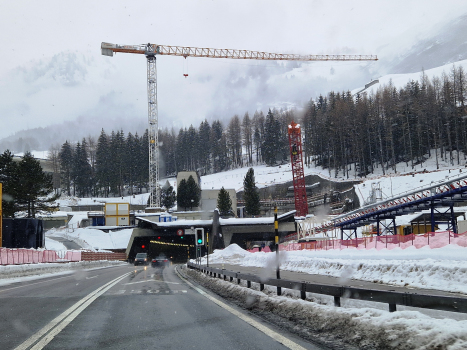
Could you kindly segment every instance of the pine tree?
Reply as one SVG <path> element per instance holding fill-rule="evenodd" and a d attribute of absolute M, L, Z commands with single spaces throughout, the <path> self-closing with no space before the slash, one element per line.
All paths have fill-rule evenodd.
<path fill-rule="evenodd" d="M 186 131 L 182 127 L 179 131 L 177 138 L 176 147 L 177 152 L 176 153 L 177 156 L 176 161 L 176 169 L 177 171 L 181 171 L 188 170 L 188 163 L 187 158 L 188 160 L 187 150 L 188 146 L 186 140 Z"/>
<path fill-rule="evenodd" d="M 241 130 L 241 124 L 238 115 L 233 115 L 235 116 L 231 119 L 227 129 L 227 144 L 230 151 L 230 162 L 234 168 L 243 166 L 242 157 L 242 153 Z"/>
<path fill-rule="evenodd" d="M 70 144 L 66 141 L 62 146 L 59 156 L 60 160 L 60 165 L 62 177 L 62 183 L 66 191 L 67 195 L 71 195 L 72 173 L 73 160 L 74 152 Z"/>
<path fill-rule="evenodd" d="M 193 177 L 193 176 L 190 175 L 187 181 L 187 194 L 191 209 L 194 207 L 198 207 L 200 202 L 200 198 L 201 192 L 199 187 L 196 183 Z"/>
<path fill-rule="evenodd" d="M 110 161 L 109 148 L 108 137 L 102 128 L 102 130 L 97 142 L 95 171 L 96 173 L 96 181 L 99 193 L 108 198 L 109 193 L 110 183 L 110 176 L 109 171 Z"/>
<path fill-rule="evenodd" d="M 232 201 L 228 192 L 222 187 L 220 191 L 219 192 L 217 202 L 217 207 L 219 211 L 219 215 L 222 216 L 226 216 L 231 215 L 233 214 L 232 209 Z"/>
<path fill-rule="evenodd" d="M 253 168 L 250 168 L 247 173 L 244 179 L 244 193 L 243 195 L 245 203 L 245 210 L 247 214 L 251 216 L 255 216 L 260 214 L 260 202 L 259 193 L 255 183 L 254 170 Z"/>
<path fill-rule="evenodd" d="M 177 198 L 174 190 L 172 186 L 168 184 L 168 181 L 165 186 L 161 189 L 161 205 L 167 209 L 165 210 L 168 210 L 172 207 L 174 206 L 176 199 Z"/>
<path fill-rule="evenodd" d="M 16 200 L 17 190 L 20 184 L 19 183 L 18 165 L 13 159 L 13 154 L 9 150 L 5 150 L 3 154 L 0 155 L 0 183 L 2 183 L 2 213 L 3 217 L 14 217 L 15 212 L 18 211 Z"/>
<path fill-rule="evenodd" d="M 56 206 L 51 206 L 50 203 L 56 200 L 58 196 L 47 197 L 53 190 L 52 175 L 44 173 L 38 160 L 34 159 L 31 153 L 27 152 L 19 163 L 18 166 L 18 182 L 22 185 L 18 187 L 16 199 L 19 210 L 27 211 L 27 217 L 35 218 L 36 213 L 38 210 L 49 211 L 55 210 Z"/>
<path fill-rule="evenodd" d="M 186 210 L 186 208 L 191 204 L 188 197 L 188 192 L 187 181 L 184 179 L 182 179 L 179 184 L 178 186 L 177 193 L 177 206 L 179 211 L 182 206 Z"/>
<path fill-rule="evenodd" d="M 88 159 L 87 148 L 87 144 L 85 139 L 83 139 L 81 145 L 79 142 L 76 147 L 72 173 L 74 180 L 76 192 L 79 197 L 84 197 L 89 194 L 91 190 L 92 180 L 92 169 Z"/>
<path fill-rule="evenodd" d="M 226 139 L 221 122 L 217 120 L 213 122 L 211 130 L 211 145 L 213 164 L 213 172 L 219 172 L 227 169 L 229 165 L 227 155 L 227 143 Z"/>
<path fill-rule="evenodd" d="M 248 165 L 252 165 L 253 163 L 253 127 L 252 122 L 249 116 L 248 112 L 246 112 L 243 119 L 242 124 L 242 125 L 243 146 L 246 150 L 247 154 L 247 161 Z"/>
<path fill-rule="evenodd" d="M 210 173 L 211 169 L 211 164 L 210 160 L 211 152 L 210 142 L 211 132 L 211 128 L 207 120 L 206 120 L 200 124 L 198 137 L 199 161 L 199 165 L 203 170 L 205 174 Z"/>
<path fill-rule="evenodd" d="M 278 125 L 271 110 L 269 110 L 265 123 L 265 131 L 264 140 L 262 148 L 263 159 L 267 165 L 271 166 L 275 165 L 276 161 L 277 153 L 279 151 L 278 144 L 278 134 L 277 129 Z"/>

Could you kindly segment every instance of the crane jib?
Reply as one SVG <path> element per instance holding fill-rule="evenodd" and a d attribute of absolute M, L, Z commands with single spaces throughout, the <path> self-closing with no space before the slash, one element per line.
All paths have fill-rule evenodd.
<path fill-rule="evenodd" d="M 102 55 L 112 56 L 114 52 L 132 53 L 139 54 L 144 54 L 148 56 L 159 55 L 167 55 L 187 57 L 201 57 L 218 58 L 241 59 L 270 60 L 285 60 L 308 61 L 374 61 L 378 60 L 377 55 L 308 55 L 286 54 L 272 53 L 248 50 L 226 49 L 199 48 L 195 47 L 169 46 L 152 44 L 136 45 L 121 45 L 106 43 L 101 43 Z"/>

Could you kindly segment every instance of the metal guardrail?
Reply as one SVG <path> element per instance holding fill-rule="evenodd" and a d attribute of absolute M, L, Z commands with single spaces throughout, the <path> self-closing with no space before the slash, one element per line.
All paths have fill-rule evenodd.
<path fill-rule="evenodd" d="M 251 289 L 251 282 L 260 283 L 260 290 L 263 290 L 265 285 L 276 286 L 278 295 L 281 295 L 281 288 L 285 288 L 300 291 L 301 295 L 301 299 L 306 300 L 306 292 L 333 296 L 335 306 L 340 307 L 341 303 L 340 299 L 344 298 L 377 302 L 388 303 L 390 312 L 396 311 L 396 305 L 400 305 L 419 308 L 423 308 L 454 312 L 467 313 L 467 297 L 441 296 L 417 293 L 390 291 L 330 285 L 271 278 L 265 279 L 255 275 L 248 274 L 194 264 L 189 262 L 186 267 L 196 269 L 211 276 L 225 279 L 226 281 L 228 276 L 231 283 L 235 278 L 238 284 L 244 279 L 247 283 L 247 287 Z"/>

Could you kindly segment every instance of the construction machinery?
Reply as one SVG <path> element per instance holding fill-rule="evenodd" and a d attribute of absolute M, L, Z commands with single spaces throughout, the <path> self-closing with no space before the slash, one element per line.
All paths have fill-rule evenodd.
<path fill-rule="evenodd" d="M 368 61 L 377 60 L 377 56 L 373 55 L 309 55 L 283 54 L 271 53 L 247 50 L 220 49 L 174 46 L 170 46 L 154 44 L 126 45 L 120 45 L 102 42 L 101 47 L 102 55 L 111 56 L 116 52 L 139 54 L 145 55 L 147 59 L 147 78 L 148 100 L 148 116 L 149 128 L 148 132 L 149 142 L 149 193 L 150 191 L 149 204 L 150 207 L 160 207 L 159 168 L 158 131 L 157 77 L 156 66 L 156 55 L 167 55 L 187 57 L 198 57 L 263 60 L 284 60 L 307 61 Z"/>

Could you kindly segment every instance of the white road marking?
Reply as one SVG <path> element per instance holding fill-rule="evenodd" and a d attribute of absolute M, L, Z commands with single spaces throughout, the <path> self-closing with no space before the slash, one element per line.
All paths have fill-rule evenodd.
<path fill-rule="evenodd" d="M 29 283 L 19 286 L 13 287 L 6 289 L 0 290 L 0 293 L 3 292 L 10 290 L 19 288 L 33 285 L 43 283 L 52 281 L 56 280 L 70 277 L 70 276 L 72 273 L 68 274 L 67 275 L 67 276 L 55 278 L 54 279 L 50 279 L 43 281 L 33 283 Z M 15 283 L 17 282 L 12 282 Z"/>
<path fill-rule="evenodd" d="M 183 277 L 179 273 L 176 268 L 175 271 L 180 278 L 186 283 L 199 293 L 219 306 L 223 308 L 247 323 L 256 328 L 268 336 L 282 344 L 288 348 L 294 350 L 306 350 L 305 348 L 294 342 L 286 337 L 281 335 L 267 327 L 256 321 L 250 317 L 238 311 L 217 299 L 211 296 L 199 288 L 194 285 Z"/>
<path fill-rule="evenodd" d="M 43 348 L 74 319 L 96 299 L 124 278 L 132 273 L 127 273 L 111 281 L 100 287 L 83 298 L 58 316 L 37 332 L 30 337 L 16 348 L 14 350 L 25 350 L 29 348 L 37 342 L 37 344 L 30 349 L 33 350 L 39 350 Z"/>
<path fill-rule="evenodd" d="M 169 282 L 158 280 L 143 280 L 145 281 L 130 282 L 123 284 L 125 285 L 129 285 L 141 283 L 154 282 L 160 282 L 170 284 L 179 284 L 181 283 L 173 282 Z"/>

